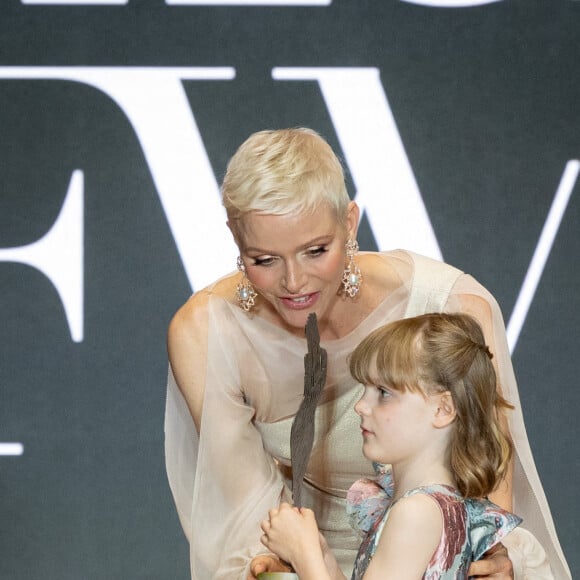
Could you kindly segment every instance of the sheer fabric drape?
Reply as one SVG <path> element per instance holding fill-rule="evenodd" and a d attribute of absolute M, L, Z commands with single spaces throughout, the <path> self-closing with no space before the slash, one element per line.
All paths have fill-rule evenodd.
<path fill-rule="evenodd" d="M 169 369 L 165 423 L 167 474 L 182 525 L 190 543 L 192 579 L 197 580 L 245 579 L 251 557 L 266 550 L 259 542 L 261 522 L 270 507 L 291 497 L 287 484 L 289 473 L 289 436 L 291 421 L 301 402 L 303 386 L 303 359 L 307 342 L 256 316 L 249 316 L 218 292 L 219 282 L 195 295 L 198 302 L 196 326 L 197 344 L 192 356 L 198 373 L 197 380 L 206 387 L 201 428 L 198 436 L 186 404 Z M 433 308 L 423 294 L 436 286 L 437 278 L 449 280 L 448 266 L 401 250 L 376 255 L 400 278 L 400 285 L 353 331 L 341 339 L 321 343 L 328 353 L 328 378 L 317 413 L 315 443 L 306 477 L 305 503 L 315 508 L 322 530 L 348 577 L 360 541 L 348 524 L 345 511 L 345 493 L 357 478 L 373 475 L 369 462 L 362 456 L 359 420 L 352 408 L 361 391 L 348 372 L 347 357 L 361 339 L 377 326 L 415 313 L 409 299 L 419 310 Z M 510 424 L 517 451 L 514 479 L 515 501 L 513 511 L 525 519 L 523 525 L 539 539 L 549 556 L 557 579 L 571 577 L 557 541 L 551 516 L 532 458 L 519 406 L 519 399 L 500 312 L 493 297 L 468 275 L 455 275 L 451 290 L 444 288 L 443 311 L 469 311 L 482 321 L 497 365 L 503 393 L 519 409 L 511 415 Z"/>

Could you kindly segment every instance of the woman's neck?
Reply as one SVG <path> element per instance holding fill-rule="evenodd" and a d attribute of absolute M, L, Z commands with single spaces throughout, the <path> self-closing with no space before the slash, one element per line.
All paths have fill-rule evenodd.
<path fill-rule="evenodd" d="M 333 307 L 328 311 L 327 315 L 318 321 L 321 338 L 323 341 L 340 339 L 352 332 L 393 292 L 400 286 L 401 282 L 392 269 L 386 265 L 385 261 L 373 252 L 364 252 L 357 258 L 363 275 L 363 282 L 359 293 L 354 300 L 338 291 Z"/>

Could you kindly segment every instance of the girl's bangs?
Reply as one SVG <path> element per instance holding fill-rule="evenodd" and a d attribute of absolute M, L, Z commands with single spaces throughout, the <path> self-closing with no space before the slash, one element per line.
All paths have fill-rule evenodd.
<path fill-rule="evenodd" d="M 362 384 L 379 384 L 401 391 L 417 391 L 421 390 L 418 384 L 420 371 L 418 336 L 417 329 L 404 325 L 391 325 L 377 329 L 361 342 L 351 356 L 351 372 L 356 380 Z"/>

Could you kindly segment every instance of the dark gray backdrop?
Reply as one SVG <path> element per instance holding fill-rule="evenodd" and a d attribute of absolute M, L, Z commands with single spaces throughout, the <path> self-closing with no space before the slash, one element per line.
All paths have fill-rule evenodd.
<path fill-rule="evenodd" d="M 22 456 L 0 456 L 0 577 L 12 580 L 51 579 L 187 579 L 188 550 L 172 506 L 163 465 L 163 419 L 166 364 L 165 329 L 172 314 L 192 291 L 135 129 L 111 97 L 85 84 L 63 80 L 6 78 L 0 76 L 0 441 L 24 444 Z M 327 7 L 177 6 L 158 0 L 134 0 L 119 6 L 43 6 L 5 0 L 0 7 L 0 67 L 234 67 L 236 78 L 226 81 L 182 81 L 216 178 L 221 180 L 228 157 L 251 132 L 264 128 L 307 125 L 323 133 L 340 154 L 342 148 L 316 82 L 279 83 L 272 79 L 272 67 L 377 67 L 444 258 L 478 278 L 495 294 L 508 321 L 567 161 L 580 159 L 580 2 L 573 0 L 505 0 L 477 7 L 447 8 L 416 5 L 396 0 L 335 0 Z M 577 479 L 580 474 L 580 455 L 577 450 L 579 395 L 577 384 L 580 313 L 579 233 L 580 185 L 576 182 L 513 356 L 532 449 L 573 576 L 580 574 Z M 72 172 L 79 168 L 84 174 L 84 338 L 73 342 L 56 289 L 38 269 L 2 258 L 1 248 L 20 247 L 39 239 L 53 225 L 63 202 Z M 377 245 L 364 217 L 361 239 L 367 250 Z M 213 240 L 199 253 L 220 253 Z"/>

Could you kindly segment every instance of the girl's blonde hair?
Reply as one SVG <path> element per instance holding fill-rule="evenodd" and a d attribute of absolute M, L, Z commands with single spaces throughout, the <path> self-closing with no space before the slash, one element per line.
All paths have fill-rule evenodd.
<path fill-rule="evenodd" d="M 335 212 L 342 224 L 346 218 L 349 199 L 345 184 L 343 169 L 340 162 L 326 141 L 314 131 L 306 128 L 261 131 L 253 134 L 241 145 L 229 162 L 222 186 L 222 201 L 230 221 L 238 219 L 245 213 L 254 212 L 278 215 L 315 211 L 321 202 L 326 202 Z"/>
<path fill-rule="evenodd" d="M 496 488 L 506 474 L 513 451 L 513 444 L 502 428 L 501 417 L 507 408 L 514 408 L 498 393 L 495 369 L 491 361 L 492 356 L 486 344 L 481 327 L 475 319 L 465 314 L 432 313 L 397 321 L 377 329 L 362 341 L 350 357 L 350 370 L 353 377 L 362 384 L 379 384 L 401 391 L 415 391 L 425 395 L 450 391 L 456 411 L 450 445 L 450 465 L 455 477 L 457 488 L 464 497 L 485 497 Z"/>

